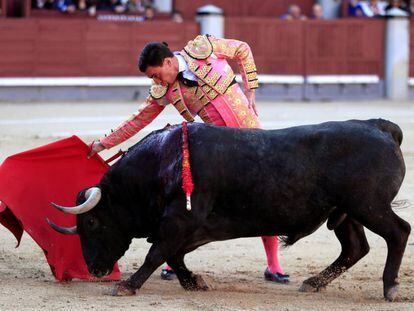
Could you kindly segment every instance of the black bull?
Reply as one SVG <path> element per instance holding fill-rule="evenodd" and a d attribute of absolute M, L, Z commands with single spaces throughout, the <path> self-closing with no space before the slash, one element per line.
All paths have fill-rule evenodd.
<path fill-rule="evenodd" d="M 191 166 L 195 188 L 192 197 L 192 210 L 187 212 L 181 177 L 182 163 L 182 132 L 179 126 L 153 132 L 129 150 L 106 174 L 93 190 L 99 192 L 98 202 L 93 202 L 94 208 L 77 212 L 77 228 L 66 229 L 53 225 L 62 232 L 79 234 L 85 259 L 90 272 L 98 277 L 108 274 L 117 260 L 126 252 L 132 239 L 146 237 L 152 245 L 141 268 L 127 280 L 117 284 L 113 294 L 122 295 L 134 294 L 157 268 L 166 261 L 175 271 L 182 286 L 188 290 L 208 289 L 202 278 L 188 270 L 184 262 L 184 255 L 209 242 L 245 237 L 276 235 L 283 236 L 286 244 L 290 245 L 313 232 L 327 220 L 328 229 L 333 229 L 342 246 L 341 254 L 333 263 L 319 274 L 304 281 L 301 287 L 302 291 L 315 291 L 324 287 L 368 253 L 369 247 L 364 231 L 365 227 L 384 238 L 389 249 L 383 276 L 385 298 L 393 301 L 397 294 L 397 277 L 411 226 L 392 211 L 391 204 L 399 190 L 405 174 L 405 166 L 400 148 L 402 133 L 398 126 L 382 119 L 364 121 L 329 122 L 316 125 L 294 127 L 281 130 L 237 129 L 198 124 L 188 124 Z M 90 193 L 83 191 L 78 194 L 78 204 L 89 204 Z"/>

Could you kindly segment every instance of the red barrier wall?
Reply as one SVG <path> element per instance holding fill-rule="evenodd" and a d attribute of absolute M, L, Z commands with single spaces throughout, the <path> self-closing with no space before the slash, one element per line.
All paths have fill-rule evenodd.
<path fill-rule="evenodd" d="M 248 42 L 253 52 L 257 67 L 260 73 L 287 74 L 303 74 L 305 69 L 304 59 L 305 37 L 303 21 L 283 21 L 271 19 L 255 18 L 244 19 L 236 18 L 226 18 L 225 27 L 226 37 L 237 39 Z"/>
<path fill-rule="evenodd" d="M 409 71 L 409 75 L 410 77 L 414 77 L 414 18 L 411 18 L 410 25 L 410 52 Z"/>
<path fill-rule="evenodd" d="M 174 5 L 175 9 L 180 10 L 185 18 L 193 19 L 198 8 L 207 4 L 212 4 L 223 9 L 226 17 L 233 17 L 237 16 L 250 17 L 273 17 L 276 19 L 286 12 L 290 4 L 296 4 L 300 6 L 303 13 L 309 16 L 312 6 L 315 2 L 315 0 L 253 0 L 190 0 L 175 0 Z"/>
<path fill-rule="evenodd" d="M 131 22 L 107 22 L 90 19 L 6 19 L 0 21 L 0 76 L 93 76 L 138 75 L 136 65 L 138 54 L 146 42 L 157 40 L 168 42 L 172 50 L 182 49 L 186 42 L 198 34 L 198 27 L 196 23 L 177 24 L 169 21 L 145 22 L 141 23 Z M 226 18 L 226 37 L 239 39 L 249 43 L 254 53 L 256 62 L 260 73 L 275 74 L 309 75 L 322 74 L 375 74 L 383 77 L 384 20 L 357 20 L 353 19 L 330 21 L 283 21 L 261 18 Z M 411 23 L 411 51 L 414 51 L 414 27 Z M 410 60 L 410 75 L 414 76 L 413 55 Z"/>
<path fill-rule="evenodd" d="M 8 17 L 23 17 L 24 15 L 24 8 L 27 0 L 8 0 L 4 1 L 8 4 L 5 5 L 7 6 L 6 13 Z"/>
<path fill-rule="evenodd" d="M 71 20 L 67 19 L 60 20 L 40 19 L 29 18 L 31 19 L 3 19 L 0 24 L 0 76 L 89 76 L 138 75 L 137 58 L 145 43 L 156 40 L 168 42 L 172 50 L 181 49 L 189 39 L 196 36 L 198 32 L 198 26 L 194 23 L 177 24 L 169 21 L 152 23 L 102 22 L 94 20 L 80 19 Z"/>
<path fill-rule="evenodd" d="M 307 75 L 342 74 L 376 74 L 383 78 L 384 70 L 383 66 L 384 58 L 384 38 L 385 24 L 383 20 L 369 20 L 347 19 L 346 20 L 326 21 L 308 21 L 304 24 L 306 28 L 305 49 L 305 62 L 306 66 L 305 71 Z"/>
<path fill-rule="evenodd" d="M 309 75 L 322 74 L 374 74 L 383 77 L 384 20 L 358 20 L 354 19 L 327 21 L 276 21 L 272 19 L 254 18 L 243 19 L 233 18 L 226 18 L 226 37 L 238 39 L 249 42 L 254 54 L 260 73 Z"/>
<path fill-rule="evenodd" d="M 7 16 L 6 15 L 6 10 L 7 0 L 0 0 L 0 18 L 3 17 Z"/>

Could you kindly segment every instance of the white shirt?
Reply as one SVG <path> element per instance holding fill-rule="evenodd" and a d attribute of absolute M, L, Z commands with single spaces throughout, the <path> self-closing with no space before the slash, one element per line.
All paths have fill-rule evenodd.
<path fill-rule="evenodd" d="M 183 72 L 183 77 L 189 80 L 193 81 L 197 81 L 197 77 L 189 70 L 188 65 L 183 56 L 178 52 L 174 52 L 174 56 L 177 58 L 179 67 L 179 72 Z"/>

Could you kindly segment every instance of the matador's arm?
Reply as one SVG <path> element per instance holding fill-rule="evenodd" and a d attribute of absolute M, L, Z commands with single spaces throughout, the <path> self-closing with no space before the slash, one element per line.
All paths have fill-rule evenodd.
<path fill-rule="evenodd" d="M 244 84 L 245 89 L 254 89 L 258 87 L 258 81 L 256 65 L 255 66 L 253 55 L 249 46 L 247 43 L 241 41 L 230 39 L 221 39 L 210 36 L 208 38 L 211 43 L 213 47 L 213 52 L 217 57 L 221 58 L 232 59 L 236 60 L 239 67 L 239 73 L 241 74 Z"/>
<path fill-rule="evenodd" d="M 114 130 L 112 130 L 110 134 L 100 140 L 101 144 L 107 149 L 111 148 L 121 143 L 130 138 L 155 119 L 165 107 L 159 103 L 155 99 L 150 96 L 149 95 L 145 102 L 139 107 L 138 111 L 130 116 L 127 120 L 122 123 Z"/>

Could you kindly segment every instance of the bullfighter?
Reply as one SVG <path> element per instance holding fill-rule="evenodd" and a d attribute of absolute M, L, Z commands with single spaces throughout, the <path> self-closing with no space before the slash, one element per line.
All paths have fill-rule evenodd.
<path fill-rule="evenodd" d="M 168 104 L 172 104 L 187 122 L 192 122 L 197 114 L 206 123 L 222 126 L 241 128 L 260 128 L 255 102 L 255 90 L 258 86 L 258 78 L 257 71 L 251 50 L 248 44 L 242 41 L 217 38 L 207 35 L 200 35 L 188 42 L 181 51 L 172 52 L 165 42 L 150 42 L 144 47 L 139 58 L 139 70 L 153 80 L 149 95 L 144 103 L 135 114 L 122 123 L 108 135 L 97 141 L 92 142 L 90 156 L 105 149 L 109 149 L 127 140 L 147 125 L 159 115 Z M 263 236 L 262 239 L 267 258 L 267 267 L 264 273 L 265 280 L 281 283 L 289 283 L 289 277 L 283 270 L 278 259 L 278 238 L 274 236 Z M 237 61 L 238 67 L 243 80 L 244 92 L 236 81 L 234 72 L 228 63 L 228 58 Z M 161 273 L 162 279 L 171 279 L 176 276 L 168 265 Z"/>

